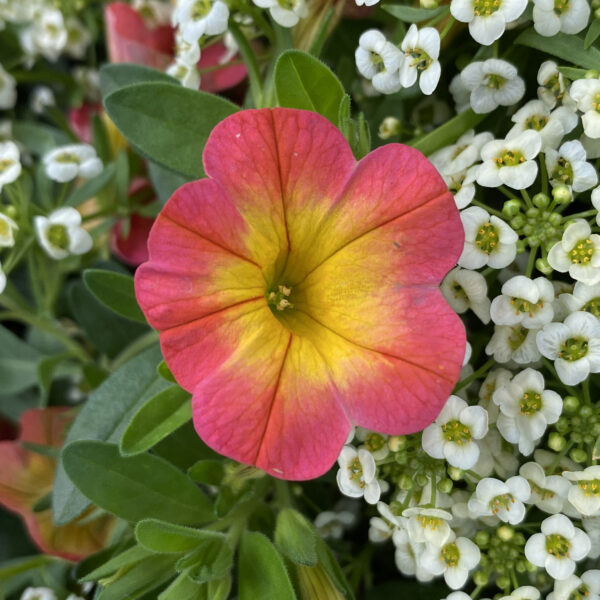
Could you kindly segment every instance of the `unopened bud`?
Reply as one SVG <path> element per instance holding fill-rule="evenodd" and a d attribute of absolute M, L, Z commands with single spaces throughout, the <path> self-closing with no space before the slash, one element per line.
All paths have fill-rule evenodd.
<path fill-rule="evenodd" d="M 545 208 L 549 205 L 550 201 L 549 195 L 541 193 L 537 193 L 532 197 L 533 204 L 539 208 Z"/>
<path fill-rule="evenodd" d="M 522 205 L 521 201 L 517 199 L 511 199 L 506 201 L 505 200 L 502 210 L 502 212 L 506 217 L 511 218 L 515 217 L 519 212 Z"/>
<path fill-rule="evenodd" d="M 382 139 L 388 139 L 391 137 L 399 134 L 401 126 L 400 120 L 391 116 L 387 116 L 389 117 L 384 118 L 379 127 L 378 136 Z"/>
<path fill-rule="evenodd" d="M 560 204 L 569 204 L 572 200 L 572 193 L 568 186 L 561 184 L 553 187 L 552 192 L 553 197 L 555 201 Z"/>
<path fill-rule="evenodd" d="M 550 434 L 548 441 L 548 445 L 550 449 L 556 452 L 559 452 L 565 448 L 567 442 L 565 438 L 561 435 L 555 432 Z"/>

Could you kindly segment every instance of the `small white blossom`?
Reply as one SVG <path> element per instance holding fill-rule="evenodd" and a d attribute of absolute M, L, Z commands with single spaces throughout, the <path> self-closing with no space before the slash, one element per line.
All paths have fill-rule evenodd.
<path fill-rule="evenodd" d="M 483 45 L 489 45 L 501 37 L 505 30 L 507 24 L 519 18 L 527 6 L 527 0 L 451 0 L 450 10 L 453 17 L 459 21 L 469 24 L 469 31 L 474 40 Z"/>
<path fill-rule="evenodd" d="M 21 596 L 20 600 L 57 600 L 55 593 L 50 588 L 42 587 L 35 588 L 31 587 L 27 587 L 24 591 Z"/>
<path fill-rule="evenodd" d="M 490 301 L 487 295 L 487 282 L 481 273 L 467 269 L 456 267 L 448 273 L 442 282 L 441 289 L 442 293 L 454 311 L 460 314 L 464 313 L 470 308 L 485 325 L 490 321 Z"/>
<path fill-rule="evenodd" d="M 253 0 L 254 4 L 262 8 L 268 8 L 272 18 L 281 26 L 290 28 L 296 25 L 300 19 L 308 16 L 309 11 L 305 0 L 289 0 L 285 2 L 281 2 L 278 0 Z"/>
<path fill-rule="evenodd" d="M 381 460 L 387 457 L 390 450 L 387 442 L 388 436 L 367 430 L 361 427 L 357 427 L 355 433 L 356 439 L 363 443 L 358 447 L 368 450 L 376 461 Z"/>
<path fill-rule="evenodd" d="M 3 213 L 0 212 L 0 248 L 7 247 L 13 247 L 15 242 L 14 233 L 18 229 L 18 225 L 9 217 Z"/>
<path fill-rule="evenodd" d="M 516 104 L 523 96 L 525 92 L 525 85 L 523 79 L 518 76 L 517 69 L 511 64 L 501 59 L 489 59 L 484 61 L 476 61 L 468 65 L 460 74 L 463 83 L 470 92 L 470 103 L 474 112 L 482 114 L 490 112 L 499 106 L 510 106 Z"/>
<path fill-rule="evenodd" d="M 359 39 L 359 45 L 355 52 L 355 59 L 358 70 L 362 76 L 371 81 L 374 88 L 379 92 L 388 94 L 398 91 L 401 87 L 399 76 L 399 71 L 403 58 L 402 52 L 394 45 L 378 30 L 372 29 L 364 32 Z"/>
<path fill-rule="evenodd" d="M 501 294 L 492 301 L 490 311 L 492 321 L 498 325 L 516 325 L 520 324 L 527 329 L 540 329 L 547 323 L 552 321 L 554 314 L 552 304 L 554 300 L 554 289 L 550 281 L 544 277 L 540 277 L 533 280 L 522 275 L 517 275 L 504 283 L 501 289 Z"/>
<path fill-rule="evenodd" d="M 479 548 L 469 539 L 462 537 L 458 537 L 452 532 L 446 544 L 440 548 L 428 543 L 426 549 L 421 557 L 421 561 L 424 567 L 435 575 L 443 575 L 447 585 L 453 589 L 461 588 L 466 582 L 469 571 L 476 567 L 480 561 L 481 555 Z"/>
<path fill-rule="evenodd" d="M 574 287 L 571 293 L 564 293 L 559 296 L 561 301 L 569 312 L 582 311 L 589 312 L 600 319 L 600 283 L 595 284 L 590 286 L 582 282 L 576 282 Z"/>
<path fill-rule="evenodd" d="M 544 434 L 548 424 L 554 424 L 558 419 L 562 411 L 562 400 L 556 392 L 544 389 L 544 379 L 542 374 L 534 369 L 528 368 L 514 376 L 511 381 L 495 391 L 493 397 L 494 402 L 499 406 L 501 413 L 497 420 L 497 426 L 504 439 L 511 443 L 518 443 L 520 452 L 527 457 L 532 453 L 536 444 Z"/>
<path fill-rule="evenodd" d="M 555 581 L 553 593 L 548 596 L 546 600 L 578 600 L 582 599 L 589 600 L 600 600 L 600 570 L 588 570 L 579 577 L 572 575 L 566 579 L 561 581 Z"/>
<path fill-rule="evenodd" d="M 374 458 L 368 451 L 363 449 L 357 450 L 351 446 L 346 445 L 343 448 L 338 459 L 338 464 L 340 468 L 337 474 L 337 482 L 341 492 L 350 497 L 357 498 L 364 497 L 369 504 L 375 504 L 378 502 L 381 492 L 380 484 L 375 477 L 376 471 L 376 467 Z"/>
<path fill-rule="evenodd" d="M 66 258 L 69 254 L 80 255 L 87 253 L 92 247 L 93 243 L 91 235 L 81 227 L 81 216 L 75 208 L 65 207 L 52 212 L 48 217 L 38 216 L 34 217 L 34 228 L 39 243 L 42 248 L 52 259 L 59 260 Z"/>
<path fill-rule="evenodd" d="M 184 87 L 191 89 L 198 89 L 200 85 L 200 75 L 195 63 L 189 63 L 185 60 L 176 59 L 174 63 L 173 63 L 167 68 L 166 73 L 181 82 Z"/>
<path fill-rule="evenodd" d="M 469 269 L 476 269 L 488 265 L 496 269 L 504 267 L 511 263 L 516 255 L 516 243 L 519 237 L 514 230 L 502 220 L 479 207 L 470 207 L 460 212 L 460 214 L 465 234 L 465 241 L 463 251 L 458 260 L 459 266 Z"/>
<path fill-rule="evenodd" d="M 453 466 L 467 470 L 473 468 L 479 457 L 480 451 L 477 441 L 484 437 L 488 430 L 487 414 L 484 408 L 477 406 L 468 406 L 466 402 L 457 396 L 452 394 L 432 425 L 428 426 L 422 433 L 422 446 L 426 453 L 435 458 L 440 459 L 444 458 Z"/>
<path fill-rule="evenodd" d="M 556 243 L 549 251 L 547 259 L 553 269 L 560 272 L 568 272 L 571 277 L 590 286 L 600 282 L 600 235 L 591 233 L 591 228 L 585 219 L 577 219 L 565 229 L 561 241 Z"/>
<path fill-rule="evenodd" d="M 35 50 L 37 51 L 50 61 L 56 61 L 65 47 L 68 37 L 67 31 L 63 16 L 60 10 L 48 7 L 44 7 L 41 11 L 40 15 L 35 19 L 31 32 L 31 37 Z"/>
<path fill-rule="evenodd" d="M 567 471 L 563 472 L 563 476 L 570 481 L 575 482 L 571 487 L 568 493 L 568 500 L 575 508 L 579 513 L 587 517 L 600 516 L 600 465 L 594 465 L 586 468 L 582 471 Z"/>
<path fill-rule="evenodd" d="M 577 104 L 577 108 L 583 113 L 582 120 L 583 125 L 586 135 L 594 139 L 600 138 L 600 78 L 594 79 L 580 79 L 573 82 L 569 91 L 572 98 Z"/>
<path fill-rule="evenodd" d="M 528 364 L 535 362 L 541 358 L 540 353 L 536 345 L 536 336 L 539 330 L 527 329 L 520 325 L 512 326 L 504 326 L 496 325 L 492 336 L 485 349 L 486 354 L 493 356 L 496 361 L 502 363 L 506 363 L 512 360 L 520 365 Z"/>
<path fill-rule="evenodd" d="M 536 130 L 527 130 L 507 140 L 493 140 L 484 145 L 481 151 L 483 163 L 478 171 L 477 184 L 487 187 L 498 187 L 504 184 L 515 189 L 524 189 L 530 186 L 534 182 L 538 172 L 538 166 L 535 160 L 541 149 L 541 136 Z"/>
<path fill-rule="evenodd" d="M 37 86 L 33 91 L 30 98 L 30 105 L 33 112 L 37 114 L 43 113 L 46 107 L 50 107 L 55 105 L 55 99 L 53 91 L 48 86 Z"/>
<path fill-rule="evenodd" d="M 525 515 L 525 508 L 524 504 L 530 496 L 530 488 L 528 483 L 523 477 L 515 476 L 503 482 L 494 478 L 483 478 L 478 483 L 475 492 L 468 503 L 469 510 L 478 517 L 495 516 L 502 521 L 515 525 L 521 522 Z"/>
<path fill-rule="evenodd" d="M 401 541 L 399 537 L 400 533 L 406 529 L 406 519 L 392 513 L 388 505 L 380 501 L 376 504 L 381 517 L 373 517 L 370 519 L 369 538 L 370 542 L 378 543 L 386 541 L 391 537 L 396 546 L 397 541 Z"/>
<path fill-rule="evenodd" d="M 405 575 L 410 576 L 415 576 L 418 581 L 423 582 L 431 581 L 434 577 L 433 573 L 427 569 L 423 562 L 422 558 L 426 548 L 426 544 L 422 543 L 414 542 L 411 538 L 407 530 L 403 528 L 394 539 L 394 544 L 396 548 L 395 555 L 395 562 L 399 571 Z"/>
<path fill-rule="evenodd" d="M 441 67 L 438 59 L 440 50 L 440 34 L 434 27 L 425 27 L 419 30 L 416 25 L 412 23 L 401 45 L 401 49 L 404 54 L 404 59 L 400 67 L 400 84 L 405 87 L 410 87 L 419 79 L 419 86 L 424 94 L 429 95 L 433 93 L 439 81 L 441 73 Z"/>
<path fill-rule="evenodd" d="M 546 476 L 545 472 L 542 466 L 536 462 L 529 462 L 521 466 L 519 474 L 527 480 L 531 489 L 531 495 L 527 502 L 536 506 L 543 511 L 552 514 L 560 513 L 563 509 L 570 485 L 564 478 L 558 475 L 552 475 Z"/>
<path fill-rule="evenodd" d="M 575 128 L 578 122 L 577 114 L 572 110 L 564 106 L 551 111 L 549 106 L 542 100 L 531 100 L 518 110 L 510 119 L 515 123 L 505 138 L 510 139 L 517 136 L 524 131 L 531 129 L 539 132 L 542 143 L 542 151 L 556 148 L 564 136 Z"/>
<path fill-rule="evenodd" d="M 600 517 L 584 518 L 581 521 L 584 529 L 591 541 L 591 549 L 588 557 L 592 559 L 597 559 L 600 555 Z"/>
<path fill-rule="evenodd" d="M 92 178 L 99 174 L 103 168 L 102 162 L 98 157 L 95 150 L 91 145 L 83 144 L 71 144 L 56 148 L 44 155 L 43 160 L 47 176 L 51 179 L 60 182 L 67 182 L 79 177 L 88 178 Z"/>
<path fill-rule="evenodd" d="M 406 528 L 412 540 L 418 543 L 428 543 L 439 547 L 443 546 L 450 537 L 451 531 L 448 521 L 452 520 L 452 514 L 444 510 L 436 508 L 412 507 L 404 510 L 402 516 L 407 518 Z"/>
<path fill-rule="evenodd" d="M 534 0 L 533 12 L 534 28 L 541 35 L 549 37 L 553 36 L 560 32 L 570 34 L 574 34 L 578 33 L 584 29 L 588 22 L 590 14 L 590 8 L 587 0 Z"/>
<path fill-rule="evenodd" d="M 445 598 L 442 600 L 471 600 L 471 596 L 470 596 L 464 592 L 460 591 L 455 591 L 451 593 Z"/>
<path fill-rule="evenodd" d="M 499 412 L 498 406 L 493 401 L 493 393 L 498 389 L 510 381 L 512 377 L 512 373 L 508 370 L 504 368 L 496 368 L 489 372 L 479 388 L 479 404 L 487 410 L 490 424 L 495 423 Z"/>
<path fill-rule="evenodd" d="M 441 175 L 450 175 L 465 171 L 474 164 L 480 161 L 481 153 L 481 149 L 485 144 L 493 139 L 493 135 L 489 132 L 475 134 L 474 130 L 469 130 L 459 138 L 455 144 L 446 147 L 432 154 L 429 158 Z"/>
<path fill-rule="evenodd" d="M 539 600 L 541 597 L 540 591 L 536 588 L 532 586 L 522 586 L 512 591 L 510 595 L 499 598 L 499 600 Z"/>
<path fill-rule="evenodd" d="M 495 473 L 500 478 L 505 479 L 514 475 L 517 473 L 519 462 L 511 448 L 507 450 L 507 445 L 502 438 L 499 432 L 494 429 L 490 429 L 485 437 L 479 441 L 480 451 L 480 456 L 478 461 L 472 470 L 481 477 L 487 477 Z"/>
<path fill-rule="evenodd" d="M 544 356 L 554 361 L 554 365 L 561 381 L 567 385 L 576 385 L 586 379 L 590 373 L 600 373 L 600 321 L 590 313 L 579 311 L 570 314 L 563 323 L 549 323 L 537 335 L 537 345 Z"/>
<path fill-rule="evenodd" d="M 184 40 L 191 44 L 196 43 L 203 35 L 219 35 L 223 33 L 227 30 L 229 15 L 229 9 L 225 3 L 220 0 L 213 2 L 201 0 L 178 0 L 175 10 L 173 11 L 172 20 L 173 25 L 178 27 Z M 269 1 L 267 6 L 263 6 L 266 8 L 270 7 L 273 3 Z M 257 5 L 263 7 L 262 5 L 255 1 Z"/>
<path fill-rule="evenodd" d="M 576 140 L 563 143 L 558 151 L 549 148 L 546 153 L 546 166 L 553 185 L 567 185 L 575 192 L 581 192 L 590 189 L 598 183 L 598 177 L 594 166 L 586 161 L 586 152 L 581 143 Z"/>
<path fill-rule="evenodd" d="M 345 529 L 353 525 L 356 519 L 352 512 L 343 510 L 341 511 L 324 511 L 318 514 L 314 520 L 314 524 L 317 531 L 322 538 L 340 539 Z"/>
<path fill-rule="evenodd" d="M 0 192 L 4 185 L 14 182 L 19 176 L 22 169 L 20 159 L 20 152 L 18 147 L 14 142 L 10 141 L 0 142 Z"/>
<path fill-rule="evenodd" d="M 67 33 L 67 38 L 66 45 L 64 49 L 65 53 L 73 58 L 79 59 L 83 59 L 88 48 L 92 41 L 91 33 L 77 18 L 71 17 L 65 21 L 65 25 Z"/>
<path fill-rule="evenodd" d="M 459 210 L 466 208 L 471 202 L 475 195 L 475 183 L 480 165 L 474 165 L 468 169 L 451 175 L 441 175 L 449 189 L 453 194 L 456 205 Z"/>
<path fill-rule="evenodd" d="M 534 534 L 527 540 L 524 550 L 526 557 L 533 565 L 544 568 L 551 577 L 557 580 L 564 580 L 574 573 L 575 567 L 575 562 L 581 560 L 587 556 L 591 546 L 589 537 L 581 530 L 573 526 L 572 522 L 565 516 L 561 514 L 556 514 L 545 519 L 541 525 L 541 533 Z"/>
<path fill-rule="evenodd" d="M 14 107 L 17 99 L 16 84 L 16 80 L 0 65 L 0 109 L 10 109 Z"/>

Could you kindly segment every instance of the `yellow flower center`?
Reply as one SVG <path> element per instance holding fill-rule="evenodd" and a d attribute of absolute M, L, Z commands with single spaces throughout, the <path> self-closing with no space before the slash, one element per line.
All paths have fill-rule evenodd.
<path fill-rule="evenodd" d="M 543 308 L 543 301 L 538 301 L 537 303 L 533 303 L 521 298 L 515 297 L 511 297 L 510 303 L 514 310 L 516 315 L 523 313 L 529 314 L 530 318 L 539 309 Z"/>
<path fill-rule="evenodd" d="M 475 241 L 476 246 L 483 252 L 490 254 L 494 251 L 498 243 L 498 232 L 496 227 L 489 222 L 487 222 L 481 226 L 476 236 Z"/>
<path fill-rule="evenodd" d="M 531 390 L 527 390 L 524 394 L 520 401 L 520 415 L 530 416 L 540 411 L 542 407 L 542 399 L 540 394 Z"/>
<path fill-rule="evenodd" d="M 554 0 L 554 8 L 553 10 L 556 15 L 559 16 L 568 11 L 570 7 L 570 2 L 567 0 Z"/>
<path fill-rule="evenodd" d="M 593 107 L 596 112 L 600 112 L 600 93 L 596 93 L 598 94 L 595 94 L 592 104 Z"/>
<path fill-rule="evenodd" d="M 541 500 L 545 500 L 553 498 L 557 495 L 555 492 L 549 489 L 541 487 L 531 480 L 527 480 L 530 486 L 532 492 L 539 496 Z"/>
<path fill-rule="evenodd" d="M 67 250 L 69 245 L 69 238 L 66 227 L 60 224 L 52 224 L 48 229 L 47 234 L 47 238 L 50 244 L 55 247 L 59 248 L 63 250 Z"/>
<path fill-rule="evenodd" d="M 385 447 L 386 440 L 383 436 L 374 432 L 372 432 L 367 435 L 364 444 L 367 450 L 371 452 L 375 452 L 380 450 Z"/>
<path fill-rule="evenodd" d="M 595 497 L 600 496 L 600 479 L 595 479 L 591 480 L 579 480 L 576 485 L 581 489 L 586 497 L 594 496 Z"/>
<path fill-rule="evenodd" d="M 457 566 L 460 558 L 460 552 L 455 542 L 451 542 L 451 543 L 444 545 L 441 551 L 441 555 L 444 562 L 448 567 L 452 568 Z"/>
<path fill-rule="evenodd" d="M 192 20 L 199 20 L 205 17 L 210 11 L 212 7 L 212 3 L 208 0 L 197 0 L 194 4 L 191 12 L 191 16 Z"/>
<path fill-rule="evenodd" d="M 581 336 L 574 336 L 569 338 L 568 338 L 561 344 L 559 354 L 558 352 L 558 357 L 566 361 L 571 362 L 581 359 L 588 353 L 588 339 Z"/>
<path fill-rule="evenodd" d="M 506 78 L 500 75 L 496 74 L 488 74 L 483 81 L 484 85 L 489 88 L 498 90 L 504 86 L 506 82 Z"/>
<path fill-rule="evenodd" d="M 570 541 L 563 536 L 559 534 L 553 534 L 546 536 L 545 544 L 547 552 L 553 556 L 557 558 L 563 558 L 567 557 L 570 549 Z"/>
<path fill-rule="evenodd" d="M 511 493 L 507 493 L 494 497 L 489 503 L 490 509 L 494 515 L 497 515 L 501 510 L 505 510 L 509 511 L 511 505 L 515 502 L 514 498 Z"/>
<path fill-rule="evenodd" d="M 493 158 L 493 160 L 497 167 L 500 168 L 504 166 L 516 166 L 522 163 L 526 160 L 522 153 L 518 150 L 504 150 L 501 154 Z"/>
<path fill-rule="evenodd" d="M 15 161 L 11 159 L 1 159 L 0 162 L 0 174 L 3 173 L 15 164 Z"/>
<path fill-rule="evenodd" d="M 473 6 L 475 16 L 488 16 L 496 12 L 500 8 L 501 4 L 500 0 L 474 0 Z"/>
<path fill-rule="evenodd" d="M 461 445 L 472 441 L 472 436 L 470 428 L 454 418 L 441 426 L 444 438 L 449 442 L 453 442 Z"/>
<path fill-rule="evenodd" d="M 545 116 L 533 115 L 527 119 L 525 123 L 527 129 L 532 129 L 538 131 L 542 130 L 547 124 L 549 119 Z"/>
<path fill-rule="evenodd" d="M 574 177 L 572 166 L 569 160 L 562 157 L 559 158 L 555 167 L 552 172 L 551 177 L 555 180 L 560 181 L 560 183 L 567 185 L 572 185 Z"/>
<path fill-rule="evenodd" d="M 56 157 L 54 161 L 61 163 L 71 163 L 80 164 L 80 159 L 76 154 L 67 152 L 63 152 Z"/>
<path fill-rule="evenodd" d="M 592 242 L 589 238 L 583 238 L 578 240 L 573 249 L 569 252 L 569 256 L 573 264 L 586 264 L 590 262 L 594 252 L 594 246 Z"/>
<path fill-rule="evenodd" d="M 0 238 L 5 238 L 9 236 L 10 234 L 10 227 L 8 223 L 4 220 L 0 218 Z"/>
<path fill-rule="evenodd" d="M 430 529 L 435 530 L 443 524 L 444 520 L 440 518 L 432 516 L 424 515 L 416 515 L 416 519 L 419 523 L 423 529 Z"/>
<path fill-rule="evenodd" d="M 407 58 L 410 57 L 413 59 L 409 66 L 416 67 L 417 70 L 421 71 L 425 70 L 433 63 L 433 59 L 423 50 L 420 48 L 412 48 L 405 51 Z"/>
<path fill-rule="evenodd" d="M 529 330 L 521 326 L 517 326 L 512 328 L 511 332 L 508 338 L 508 345 L 513 351 L 518 349 L 522 345 L 526 338 Z"/>
<path fill-rule="evenodd" d="M 347 466 L 349 474 L 349 479 L 356 482 L 363 488 L 365 484 L 363 478 L 363 471 L 362 466 L 358 457 L 355 457 Z"/>

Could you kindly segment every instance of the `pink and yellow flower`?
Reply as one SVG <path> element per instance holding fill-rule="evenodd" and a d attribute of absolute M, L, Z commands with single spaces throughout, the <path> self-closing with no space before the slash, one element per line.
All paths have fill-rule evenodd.
<path fill-rule="evenodd" d="M 72 560 L 78 560 L 103 548 L 108 542 L 116 522 L 113 516 L 104 514 L 90 519 L 93 509 L 89 509 L 73 522 L 63 526 L 54 525 L 50 508 L 35 511 L 36 504 L 51 493 L 56 465 L 55 459 L 27 449 L 21 444 L 28 443 L 49 448 L 58 448 L 62 445 L 65 429 L 72 419 L 71 410 L 60 407 L 43 409 L 31 409 L 22 414 L 20 438 L 14 441 L 0 440 L 0 504 L 22 516 L 29 533 L 42 552 Z"/>
<path fill-rule="evenodd" d="M 357 163 L 344 137 L 329 121 L 312 112 L 279 108 L 241 111 L 225 119 L 213 130 L 204 151 L 203 162 L 208 178 L 184 185 L 172 196 L 157 219 L 149 238 L 150 260 L 138 269 L 135 282 L 138 300 L 152 326 L 159 330 L 164 358 L 180 384 L 192 393 L 196 432 L 216 451 L 244 463 L 252 464 L 277 477 L 300 480 L 319 476 L 335 462 L 353 423 L 388 435 L 420 431 L 434 420 L 456 383 L 464 356 L 465 334 L 462 323 L 442 297 L 438 284 L 460 255 L 464 237 L 459 215 L 451 194 L 432 164 L 415 149 L 394 143 L 377 149 Z"/>

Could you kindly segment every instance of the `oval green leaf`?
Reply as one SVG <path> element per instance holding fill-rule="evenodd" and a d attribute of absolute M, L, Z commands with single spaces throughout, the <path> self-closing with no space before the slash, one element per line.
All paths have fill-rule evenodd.
<path fill-rule="evenodd" d="M 165 553 L 179 553 L 188 552 L 195 549 L 203 542 L 216 540 L 224 543 L 226 538 L 224 534 L 217 532 L 198 529 L 173 524 L 155 519 L 146 519 L 136 524 L 135 535 L 139 544 L 152 552 Z"/>
<path fill-rule="evenodd" d="M 239 109 L 234 104 L 216 95 L 193 90 L 163 82 L 151 82 L 131 85 L 118 89 L 107 96 L 104 101 L 106 111 L 117 127 L 133 146 L 144 156 L 178 173 L 195 179 L 205 176 L 201 158 L 205 144 L 212 129 L 221 121 Z"/>
<path fill-rule="evenodd" d="M 431 19 L 441 14 L 447 10 L 448 6 L 442 6 L 431 9 L 419 8 L 398 4 L 393 5 L 383 5 L 381 8 L 388 13 L 394 16 L 398 19 L 404 22 L 417 23 Z"/>
<path fill-rule="evenodd" d="M 316 566 L 318 559 L 316 544 L 316 533 L 314 529 L 301 514 L 290 508 L 285 508 L 278 513 L 274 537 L 275 543 L 280 551 L 290 560 L 295 563 L 307 566 Z"/>

